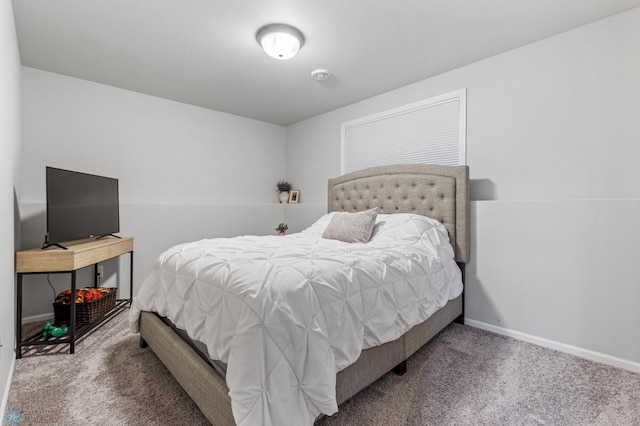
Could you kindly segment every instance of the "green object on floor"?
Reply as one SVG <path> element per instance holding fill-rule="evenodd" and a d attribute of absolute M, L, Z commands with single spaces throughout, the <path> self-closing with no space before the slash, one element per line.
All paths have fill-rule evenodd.
<path fill-rule="evenodd" d="M 51 324 L 49 323 L 51 322 L 46 322 L 42 329 L 42 334 L 44 338 L 56 337 L 60 337 L 67 333 L 68 331 L 68 327 L 57 327 Z"/>

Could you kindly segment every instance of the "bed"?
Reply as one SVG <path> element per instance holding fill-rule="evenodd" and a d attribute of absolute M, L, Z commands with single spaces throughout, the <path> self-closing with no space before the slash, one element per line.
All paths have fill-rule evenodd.
<path fill-rule="evenodd" d="M 217 312 L 214 321 L 207 321 L 209 314 L 195 315 L 194 311 L 212 311 L 210 307 L 201 307 L 204 295 L 198 295 L 190 307 L 169 307 L 161 296 L 151 302 L 150 291 L 141 289 L 132 306 L 131 312 L 132 328 L 141 333 L 141 344 L 149 346 L 170 371 L 212 424 L 275 424 L 287 414 L 298 424 L 311 424 L 317 416 L 334 413 L 337 406 L 391 370 L 401 374 L 409 357 L 452 321 L 463 319 L 463 295 L 450 296 L 440 304 L 417 305 L 407 315 L 391 312 L 396 322 L 389 330 L 371 332 L 367 325 L 350 335 L 344 323 L 350 322 L 350 312 L 369 308 L 366 297 L 352 288 L 367 288 L 368 272 L 375 278 L 374 268 L 359 257 L 359 250 L 367 245 L 386 244 L 396 231 L 391 225 L 406 221 L 426 227 L 423 234 L 436 239 L 443 233 L 451 243 L 440 250 L 451 250 L 451 262 L 447 261 L 440 274 L 454 280 L 456 273 L 463 277 L 464 265 L 469 259 L 468 217 L 469 206 L 467 166 L 395 165 L 370 168 L 330 179 L 328 183 L 328 213 L 306 232 L 316 235 L 326 231 L 334 216 L 342 212 L 364 215 L 374 210 L 378 217 L 370 243 L 351 245 L 322 239 L 320 248 L 314 246 L 313 253 L 323 260 L 318 270 L 325 271 L 325 263 L 332 260 L 326 253 L 337 253 L 341 263 L 351 265 L 342 275 L 354 278 L 358 285 L 341 285 L 346 293 L 335 295 L 336 289 L 317 291 L 319 278 L 312 280 L 315 284 L 311 309 L 302 307 L 310 297 L 308 292 L 291 291 L 297 298 L 284 313 L 274 310 L 264 314 L 265 306 L 275 306 L 271 301 L 248 307 L 249 314 L 259 320 L 246 324 L 239 311 L 245 309 L 227 301 L 239 298 L 221 298 L 226 302 L 216 305 L 234 320 L 223 319 Z M 215 240 L 217 254 L 235 250 L 237 244 L 246 253 L 259 244 L 297 246 L 289 243 L 304 237 L 292 235 L 285 237 L 241 237 L 229 240 Z M 230 329 L 221 324 L 229 320 L 236 335 L 214 330 L 222 343 L 240 338 L 243 347 L 258 341 L 266 347 L 257 359 L 255 347 L 244 354 L 233 346 L 220 345 L 220 352 L 202 347 L 204 329 Z M 191 243 L 162 255 L 169 259 L 187 250 L 202 253 L 198 259 L 183 263 L 197 262 L 199 271 L 210 267 L 199 265 L 208 256 L 198 244 Z M 174 276 L 164 280 L 179 283 L 168 289 L 159 285 L 155 292 L 190 292 L 193 286 L 181 285 L 181 265 Z M 304 314 L 308 310 L 313 310 L 323 295 L 335 296 L 329 304 L 318 307 L 310 327 Z M 214 273 L 234 277 L 227 267 L 236 255 L 230 255 Z M 403 254 L 404 247 L 397 246 L 398 259 L 391 259 L 391 263 L 413 258 L 414 254 Z M 193 340 L 184 334 L 185 322 L 201 331 L 192 333 Z M 289 335 L 300 335 L 305 344 L 282 340 Z M 376 319 L 372 308 L 359 316 Z M 228 359 L 229 364 L 217 365 L 209 359 Z M 331 313 L 336 310 L 346 316 L 338 322 Z M 274 321 L 285 317 L 293 318 L 292 325 Z M 317 372 L 307 373 L 312 362 L 318 362 Z M 257 379 L 249 365 L 256 365 L 256 370 L 264 370 Z M 384 281 L 392 268 L 384 264 Z M 334 344 L 334 334 L 347 348 Z M 174 319 L 169 322 L 165 316 L 172 311 Z M 301 255 L 291 248 L 293 258 Z M 358 335 L 365 343 L 355 343 Z M 273 275 L 271 267 L 264 274 Z M 387 259 L 390 253 L 378 254 Z M 262 362 L 263 357 L 276 360 Z M 325 374 L 333 366 L 332 374 Z"/>

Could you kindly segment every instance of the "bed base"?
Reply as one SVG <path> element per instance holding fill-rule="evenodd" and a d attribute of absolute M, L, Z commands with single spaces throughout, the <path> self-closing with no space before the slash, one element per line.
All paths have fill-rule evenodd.
<path fill-rule="evenodd" d="M 149 312 L 142 312 L 140 319 L 140 333 L 144 343 L 149 346 L 199 408 L 207 419 L 214 425 L 231 425 L 235 424 L 231 410 L 231 402 L 225 381 L 208 363 L 177 334 L 156 315 Z"/>
<path fill-rule="evenodd" d="M 225 380 L 198 353 L 155 314 L 150 312 L 142 312 L 140 319 L 141 346 L 149 346 L 199 408 L 207 419 L 214 425 L 234 425 L 234 421 L 231 408 L 231 402 Z M 406 370 L 406 360 L 421 347 L 449 324 L 459 318 L 462 313 L 462 301 L 464 297 L 460 296 L 450 302 L 424 322 L 414 327 L 398 339 L 363 351 L 357 361 L 337 374 L 336 383 L 336 397 L 338 404 L 343 403 L 391 370 L 401 374 Z"/>

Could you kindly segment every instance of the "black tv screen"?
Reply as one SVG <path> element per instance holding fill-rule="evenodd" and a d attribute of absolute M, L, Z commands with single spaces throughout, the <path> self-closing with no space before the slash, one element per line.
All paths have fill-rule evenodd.
<path fill-rule="evenodd" d="M 50 167 L 46 167 L 46 200 L 47 232 L 44 246 L 57 245 L 63 242 L 81 239 L 89 237 L 101 237 L 119 232 L 119 208 L 118 183 L 117 179 Z"/>

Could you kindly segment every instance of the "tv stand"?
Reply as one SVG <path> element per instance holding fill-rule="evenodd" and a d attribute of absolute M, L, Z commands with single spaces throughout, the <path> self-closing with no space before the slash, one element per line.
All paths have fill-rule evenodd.
<path fill-rule="evenodd" d="M 22 348 L 26 346 L 69 344 L 69 354 L 74 354 L 76 341 L 92 330 L 114 317 L 116 313 L 130 305 L 133 293 L 133 237 L 118 237 L 100 240 L 92 239 L 65 242 L 65 250 L 43 250 L 39 248 L 16 252 L 16 271 L 17 275 L 16 298 L 16 358 L 22 358 Z M 75 297 L 71 297 L 68 333 L 61 337 L 44 339 L 41 332 L 35 334 L 25 339 L 22 336 L 22 312 L 23 276 L 37 274 L 71 274 L 71 291 L 74 295 L 76 290 L 76 274 L 78 270 L 86 267 L 93 266 L 94 276 L 93 286 L 97 287 L 98 263 L 109 259 L 118 257 L 130 253 L 129 299 L 117 299 L 115 308 L 91 323 L 76 327 L 76 306 Z M 80 287 L 88 287 L 87 284 Z"/>

